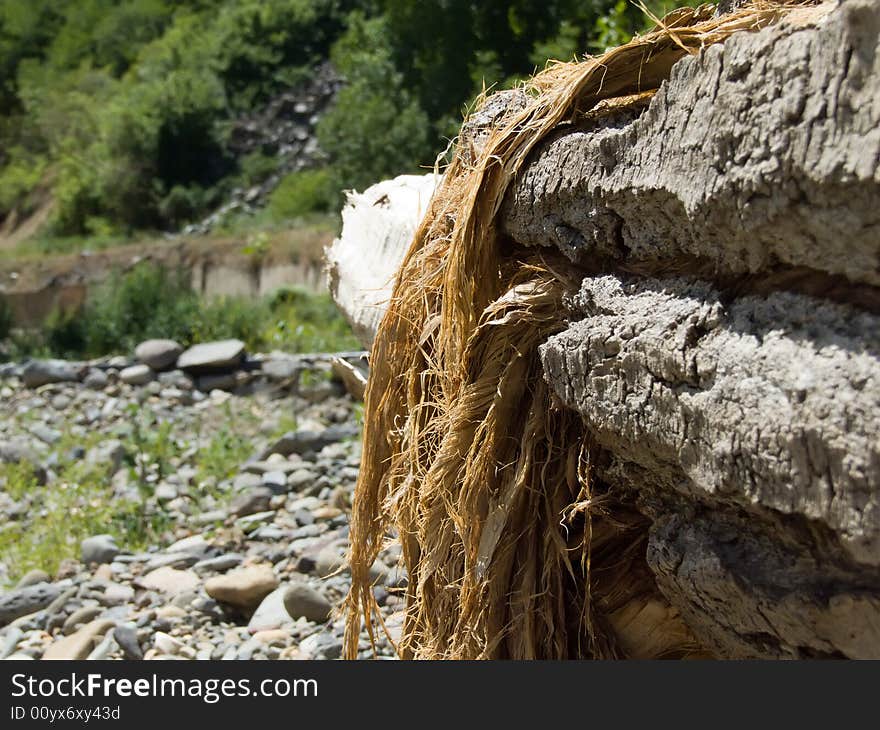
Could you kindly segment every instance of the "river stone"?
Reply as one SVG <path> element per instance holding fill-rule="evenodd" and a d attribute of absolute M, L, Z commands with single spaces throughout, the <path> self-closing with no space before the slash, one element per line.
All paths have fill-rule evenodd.
<path fill-rule="evenodd" d="M 86 455 L 86 461 L 91 465 L 107 467 L 110 472 L 115 474 L 121 467 L 126 454 L 126 450 L 121 440 L 115 439 L 110 439 L 90 449 Z"/>
<path fill-rule="evenodd" d="M 120 550 L 116 544 L 115 539 L 112 535 L 106 534 L 101 534 L 84 539 L 81 543 L 81 562 L 86 565 L 91 563 L 104 564 L 112 562 L 115 557 L 119 554 Z"/>
<path fill-rule="evenodd" d="M 156 371 L 164 370 L 175 364 L 183 349 L 179 343 L 168 339 L 151 339 L 140 343 L 136 348 L 134 353 L 137 360 Z"/>
<path fill-rule="evenodd" d="M 10 439 L 5 441 L 0 441 L 0 463 L 15 463 L 28 462 L 32 464 L 39 464 L 39 453 L 46 448 L 43 443 L 34 439 L 21 436 L 15 436 Z"/>
<path fill-rule="evenodd" d="M 212 572 L 223 572 L 239 566 L 243 560 L 243 556 L 235 553 L 231 553 L 201 560 L 193 566 L 193 570 L 200 574 Z"/>
<path fill-rule="evenodd" d="M 20 589 L 40 583 L 47 583 L 51 581 L 49 574 L 42 570 L 38 569 L 32 569 L 25 574 L 18 582 L 15 587 L 16 589 Z"/>
<path fill-rule="evenodd" d="M 261 453 L 260 459 L 264 460 L 273 454 L 279 454 L 286 457 L 294 453 L 301 454 L 311 451 L 318 452 L 326 446 L 357 435 L 357 429 L 354 425 L 347 424 L 331 426 L 321 431 L 303 430 L 287 432 Z"/>
<path fill-rule="evenodd" d="M 291 359 L 269 359 L 262 364 L 262 373 L 272 380 L 287 380 L 295 377 L 302 367 L 301 362 Z"/>
<path fill-rule="evenodd" d="M 13 590 L 0 596 L 0 626 L 4 626 L 18 618 L 45 608 L 51 604 L 60 594 L 60 588 L 53 584 L 44 582 Z"/>
<path fill-rule="evenodd" d="M 137 364 L 126 368 L 121 371 L 119 376 L 121 381 L 129 385 L 138 386 L 145 385 L 149 383 L 153 380 L 154 374 L 152 370 L 146 364 Z"/>
<path fill-rule="evenodd" d="M 21 375 L 22 381 L 26 387 L 34 388 L 51 383 L 66 382 L 78 382 L 85 375 L 86 367 L 81 363 L 58 360 L 32 360 L 24 366 Z"/>
<path fill-rule="evenodd" d="M 271 488 L 261 485 L 249 489 L 241 494 L 237 495 L 232 501 L 230 505 L 230 514 L 241 517 L 267 511 L 274 493 Z"/>
<path fill-rule="evenodd" d="M 215 369 L 234 368 L 240 364 L 244 356 L 245 346 L 242 341 L 234 339 L 199 344 L 189 348 L 180 355 L 177 362 L 177 367 L 185 371 L 209 371 Z"/>
<path fill-rule="evenodd" d="M 262 631 L 277 629 L 292 624 L 292 619 L 285 606 L 284 598 L 289 586 L 281 586 L 265 597 L 258 607 L 248 623 L 248 631 L 252 634 Z"/>
<path fill-rule="evenodd" d="M 288 615 L 295 619 L 302 617 L 314 622 L 323 623 L 329 619 L 332 607 L 328 600 L 320 593 L 305 583 L 295 583 L 287 588 L 283 597 L 283 602 Z"/>
<path fill-rule="evenodd" d="M 198 390 L 208 393 L 214 390 L 232 390 L 237 386 L 238 382 L 235 371 L 226 373 L 208 374 L 198 377 L 196 384 Z"/>
<path fill-rule="evenodd" d="M 238 569 L 223 575 L 211 578 L 205 582 L 205 590 L 209 596 L 221 602 L 244 609 L 255 609 L 267 595 L 277 588 L 279 582 L 270 566 L 263 564 Z"/>
<path fill-rule="evenodd" d="M 109 377 L 104 371 L 96 368 L 92 368 L 88 372 L 83 381 L 84 386 L 93 390 L 103 390 L 109 383 Z"/>
<path fill-rule="evenodd" d="M 134 626 L 129 624 L 120 624 L 114 628 L 113 636 L 122 651 L 125 658 L 131 660 L 139 660 L 143 659 L 143 654 L 137 638 L 137 632 Z"/>
<path fill-rule="evenodd" d="M 92 621 L 102 614 L 104 609 L 100 606 L 89 605 L 81 607 L 68 616 L 62 625 L 62 633 L 67 634 L 71 634 L 80 626 Z"/>
<path fill-rule="evenodd" d="M 114 622 L 106 619 L 97 619 L 70 635 L 56 641 L 47 648 L 43 655 L 43 660 L 81 660 L 87 657 L 106 633 L 114 628 Z"/>
<path fill-rule="evenodd" d="M 196 589 L 200 583 L 199 577 L 190 570 L 181 570 L 166 566 L 157 568 L 137 580 L 137 584 L 144 588 L 168 594 L 177 594 L 184 591 Z"/>

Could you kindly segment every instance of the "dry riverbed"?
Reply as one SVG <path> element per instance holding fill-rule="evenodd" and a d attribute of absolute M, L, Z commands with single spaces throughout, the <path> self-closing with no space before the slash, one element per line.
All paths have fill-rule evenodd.
<path fill-rule="evenodd" d="M 54 376 L 40 385 L 40 366 L 0 365 L 0 586 L 0 658 L 253 659 L 337 658 L 341 653 L 343 625 L 337 610 L 350 585 L 342 558 L 348 544 L 348 513 L 360 459 L 359 405 L 331 375 L 328 357 L 276 355 L 241 358 L 227 372 L 133 371 L 134 359 L 114 358 L 89 363 L 42 365 Z M 398 566 L 399 552 L 392 546 L 375 565 L 376 595 L 392 634 L 399 625 L 405 574 Z M 379 643 L 379 656 L 394 656 L 385 638 Z M 364 634 L 360 655 L 373 656 Z"/>

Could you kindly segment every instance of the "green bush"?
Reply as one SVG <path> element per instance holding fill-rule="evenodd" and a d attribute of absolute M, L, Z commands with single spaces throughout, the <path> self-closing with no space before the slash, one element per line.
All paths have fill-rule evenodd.
<path fill-rule="evenodd" d="M 386 177 L 417 170 L 420 163 L 431 162 L 430 121 L 414 96 L 404 85 L 403 75 L 397 70 L 390 50 L 392 41 L 388 23 L 381 17 L 368 19 L 358 12 L 351 16 L 349 29 L 333 48 L 330 58 L 349 82 L 337 95 L 334 105 L 321 119 L 317 126 L 318 140 L 330 158 L 337 189 L 348 188 L 362 189 Z"/>
<path fill-rule="evenodd" d="M 75 358 L 87 350 L 88 334 L 87 319 L 82 316 L 80 312 L 64 312 L 55 308 L 48 316 L 43 326 L 43 337 L 45 347 L 57 357 Z"/>
<path fill-rule="evenodd" d="M 8 351 L 13 358 L 54 356 L 74 359 L 132 352 L 138 343 L 148 338 L 171 338 L 186 346 L 199 342 L 233 338 L 242 340 L 251 351 L 277 349 L 314 352 L 356 349 L 359 345 L 329 296 L 294 288 L 282 289 L 263 299 L 233 296 L 203 299 L 191 289 L 186 271 L 169 270 L 146 261 L 125 272 L 117 272 L 93 293 L 81 311 L 64 313 L 56 310 L 48 316 L 41 330 L 18 332 L 9 338 Z M 0 298 L 0 340 L 5 320 L 9 321 Z"/>
<path fill-rule="evenodd" d="M 262 183 L 269 177 L 277 171 L 278 165 L 278 159 L 276 156 L 266 155 L 259 151 L 244 156 L 239 162 L 240 170 L 240 182 L 243 186 L 248 187 Z"/>
<path fill-rule="evenodd" d="M 123 273 L 116 273 L 91 297 L 81 315 L 85 329 L 85 353 L 95 356 L 116 352 L 131 352 L 140 341 L 151 338 L 171 338 L 187 344 L 193 340 L 193 325 L 197 321 L 200 305 L 197 295 L 192 291 L 186 271 L 171 271 L 151 263 L 142 263 Z"/>
<path fill-rule="evenodd" d="M 326 168 L 306 170 L 291 173 L 285 176 L 271 195 L 268 204 L 269 211 L 274 220 L 281 221 L 297 218 L 316 212 L 326 212 L 334 208 L 338 193 L 334 188 L 330 173 Z"/>
<path fill-rule="evenodd" d="M 264 302 L 240 297 L 218 297 L 202 303 L 192 323 L 193 340 L 198 341 L 205 341 L 227 339 L 241 339 L 252 351 L 262 347 L 263 343 L 262 335 L 268 311 Z"/>
<path fill-rule="evenodd" d="M 10 335 L 14 322 L 12 309 L 8 302 L 4 297 L 0 296 L 0 341 L 4 340 Z"/>

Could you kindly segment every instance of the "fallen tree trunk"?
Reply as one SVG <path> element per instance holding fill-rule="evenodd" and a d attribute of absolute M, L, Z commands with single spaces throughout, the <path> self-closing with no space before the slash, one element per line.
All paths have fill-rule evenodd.
<path fill-rule="evenodd" d="M 540 369 L 559 406 L 578 414 L 593 476 L 591 488 L 558 514 L 581 510 L 597 521 L 592 539 L 595 594 L 575 598 L 596 604 L 602 629 L 627 657 L 704 652 L 721 657 L 880 657 L 880 230 L 880 6 L 867 0 L 796 9 L 780 22 L 755 33 L 740 33 L 677 64 L 657 94 L 622 100 L 560 124 L 535 147 L 508 187 L 498 214 L 499 248 L 524 262 L 528 248 L 548 252 L 548 270 L 577 283 L 554 324 L 541 320 Z M 488 488 L 461 531 L 485 532 L 475 553 L 478 583 L 484 544 L 506 528 L 494 518 L 503 501 Z M 602 504 L 628 534 L 627 577 L 600 568 L 614 563 L 602 546 L 613 545 Z M 504 328 L 522 314 L 512 305 L 538 294 L 520 284 L 486 307 Z M 410 603 L 436 621 L 428 603 L 443 599 L 446 611 L 456 611 L 450 585 L 427 583 L 423 593 L 409 592 Z M 418 577 L 425 545 L 435 561 L 443 558 L 431 536 L 414 532 L 409 548 Z M 499 379 L 495 408 L 524 419 L 523 405 L 506 401 L 511 375 Z M 454 409 L 447 426 L 452 431 L 483 417 Z M 428 348 L 439 319 L 430 318 L 415 328 Z M 495 655 L 477 642 L 461 648 L 458 655 Z M 420 476 L 417 470 L 396 484 L 395 500 Z M 419 655 L 438 655 L 437 647 L 419 646 L 416 632 L 410 639 Z M 513 93 L 502 100 L 519 114 L 524 98 Z M 443 535 L 445 508 L 440 504 L 432 524 Z M 554 469 L 553 449 L 532 454 Z M 397 513 L 399 528 L 406 535 L 408 513 Z M 492 122 L 504 126 L 505 114 L 495 111 Z M 566 267 L 553 258 L 559 250 L 571 264 Z M 540 526 L 549 541 L 555 523 Z M 548 488 L 543 481 L 532 483 L 532 493 Z M 528 358 L 524 334 L 519 357 Z M 605 653 L 599 641 L 588 653 Z M 451 532 L 442 549 L 456 544 Z M 471 336 L 478 343 L 483 324 Z"/>

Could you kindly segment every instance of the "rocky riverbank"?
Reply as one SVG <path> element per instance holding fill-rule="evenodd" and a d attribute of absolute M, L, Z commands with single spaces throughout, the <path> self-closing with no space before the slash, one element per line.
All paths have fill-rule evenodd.
<path fill-rule="evenodd" d="M 214 343 L 183 352 L 172 343 L 155 342 L 137 349 L 137 357 L 99 360 L 86 363 L 32 362 L 0 367 L 0 582 L 9 588 L 0 595 L 0 658 L 253 659 L 337 658 L 341 653 L 343 625 L 337 610 L 350 585 L 342 558 L 348 544 L 348 511 L 360 460 L 359 403 L 350 395 L 340 376 L 357 395 L 359 355 L 351 352 L 339 361 L 325 355 L 246 355 L 236 342 Z M 407 579 L 398 565 L 399 552 L 391 546 L 374 566 L 377 596 L 392 636 L 401 619 L 399 591 Z M 378 657 L 395 655 L 384 637 L 378 644 Z M 361 647 L 364 658 L 373 655 L 365 635 Z"/>

